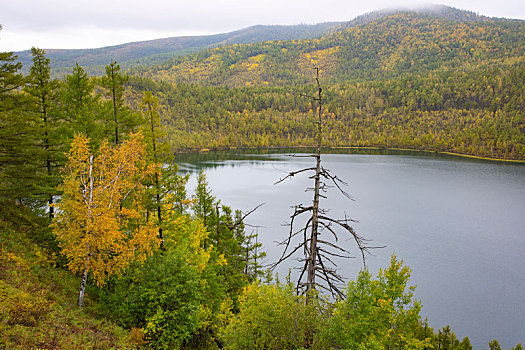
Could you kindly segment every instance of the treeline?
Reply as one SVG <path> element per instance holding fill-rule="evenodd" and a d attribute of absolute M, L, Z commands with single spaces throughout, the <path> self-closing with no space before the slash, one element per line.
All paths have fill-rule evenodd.
<path fill-rule="evenodd" d="M 333 147 L 342 146 L 396 148 L 459 153 L 494 158 L 524 160 L 525 154 L 525 64 L 521 62 L 505 69 L 493 68 L 412 75 L 399 79 L 359 83 L 343 83 L 325 87 L 327 113 L 324 143 Z M 264 86 L 232 88 L 179 83 L 173 86 L 165 82 L 156 82 L 144 77 L 132 77 L 130 83 L 135 89 L 156 91 L 164 112 L 164 121 L 172 149 L 178 151 L 206 148 L 313 146 L 312 118 L 313 114 L 311 101 L 303 96 L 313 89 L 311 85 L 290 87 Z"/>

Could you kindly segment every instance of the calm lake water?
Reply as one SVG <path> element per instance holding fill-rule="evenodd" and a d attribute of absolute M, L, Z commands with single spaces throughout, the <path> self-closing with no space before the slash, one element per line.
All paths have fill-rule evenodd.
<path fill-rule="evenodd" d="M 358 222 L 354 226 L 358 233 L 372 240 L 372 245 L 386 245 L 384 249 L 374 251 L 367 259 L 368 268 L 375 276 L 379 269 L 388 266 L 390 257 L 394 253 L 412 268 L 411 284 L 416 285 L 416 296 L 423 304 L 422 317 L 428 317 L 430 325 L 436 329 L 449 325 L 459 338 L 469 337 L 475 349 L 488 348 L 488 342 L 496 338 L 504 348 L 514 347 L 518 342 L 525 343 L 525 165 L 512 163 L 499 163 L 432 154 L 390 152 L 390 154 L 327 154 L 322 157 L 323 165 L 348 183 L 346 190 L 354 198 L 353 202 L 332 189 L 321 203 L 335 217 L 343 217 L 345 213 Z M 311 203 L 312 192 L 304 192 L 311 182 L 306 176 L 297 176 L 278 185 L 273 184 L 291 171 L 314 165 L 312 158 L 295 158 L 283 153 L 266 154 L 259 152 L 251 154 L 238 151 L 202 155 L 180 156 L 177 161 L 182 171 L 193 173 L 188 188 L 191 193 L 196 185 L 196 174 L 203 168 L 215 196 L 224 204 L 246 212 L 261 203 L 266 203 L 246 220 L 249 224 L 258 226 L 260 240 L 268 254 L 267 263 L 275 262 L 283 251 L 275 242 L 285 239 L 289 229 L 281 225 L 288 222 L 294 204 Z M 339 271 L 347 280 L 355 278 L 362 265 L 358 258 L 340 262 Z M 285 275 L 290 267 L 299 267 L 299 263 L 293 260 L 277 269 L 281 277 Z M 350 240 L 341 243 L 357 255 L 355 247 Z"/>

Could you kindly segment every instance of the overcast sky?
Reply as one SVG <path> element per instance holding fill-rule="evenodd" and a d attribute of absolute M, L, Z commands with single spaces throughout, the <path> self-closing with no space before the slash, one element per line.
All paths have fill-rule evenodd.
<path fill-rule="evenodd" d="M 129 42 L 184 35 L 214 34 L 231 31 L 258 24 L 295 24 L 306 23 L 311 24 L 330 21 L 348 21 L 359 15 L 379 9 L 402 6 L 411 7 L 436 3 L 429 1 L 402 0 L 239 0 L 56 0 L 1 0 L 0 11 L 0 24 L 4 27 L 0 34 L 0 51 L 16 51 L 28 49 L 32 46 L 43 48 L 89 48 L 106 46 Z M 438 3 L 476 12 L 488 16 L 525 19 L 525 0 L 445 0 Z"/>

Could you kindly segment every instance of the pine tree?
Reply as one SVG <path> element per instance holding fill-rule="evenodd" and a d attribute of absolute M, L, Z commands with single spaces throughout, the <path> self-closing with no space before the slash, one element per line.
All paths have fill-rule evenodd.
<path fill-rule="evenodd" d="M 246 275 L 251 282 L 255 281 L 257 278 L 265 275 L 265 271 L 262 270 L 262 260 L 266 257 L 266 253 L 262 249 L 262 243 L 258 241 L 258 234 L 257 232 L 249 234 L 246 233 L 246 228 L 242 218 L 242 213 L 240 210 L 236 210 L 234 220 L 237 224 L 234 228 L 234 234 L 241 248 L 241 251 L 238 259 L 243 262 L 241 266 L 244 266 L 244 275 Z"/>
<path fill-rule="evenodd" d="M 216 216 L 215 208 L 218 204 L 215 198 L 212 194 L 207 181 L 205 175 L 203 171 L 201 171 L 198 177 L 197 181 L 197 185 L 194 197 L 195 203 L 193 207 L 194 215 L 202 220 L 204 224 L 210 232 L 214 230 L 217 223 L 218 218 Z"/>
<path fill-rule="evenodd" d="M 221 204 L 212 194 L 207 181 L 205 174 L 201 171 L 198 178 L 198 183 L 194 197 L 195 203 L 193 207 L 195 217 L 201 219 L 209 232 L 208 240 L 204 242 L 204 248 L 206 249 L 212 246 L 216 255 L 226 261 L 221 268 L 219 273 L 223 279 L 228 293 L 233 296 L 237 296 L 242 288 L 248 281 L 248 276 L 245 272 L 247 263 L 245 257 L 246 251 L 243 245 L 246 239 L 244 229 L 243 217 L 241 213 L 237 212 L 234 218 L 231 208 Z"/>

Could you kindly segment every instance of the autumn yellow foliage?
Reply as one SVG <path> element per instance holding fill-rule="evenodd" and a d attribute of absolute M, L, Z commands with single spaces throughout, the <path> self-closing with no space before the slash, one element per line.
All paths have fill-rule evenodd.
<path fill-rule="evenodd" d="M 70 270 L 76 273 L 90 274 L 100 287 L 110 275 L 118 274 L 132 262 L 144 260 L 159 243 L 157 236 L 158 228 L 155 222 L 145 220 L 143 206 L 140 199 L 145 189 L 141 182 L 147 176 L 160 167 L 148 164 L 145 159 L 145 150 L 141 134 L 134 134 L 119 147 L 113 148 L 106 143 L 102 144 L 96 156 L 91 153 L 88 138 L 78 135 L 74 138 L 68 157 L 68 162 L 63 172 L 63 184 L 59 187 L 63 194 L 58 206 L 57 214 L 52 224 L 54 232 L 59 242 L 62 253 L 68 258 Z"/>

